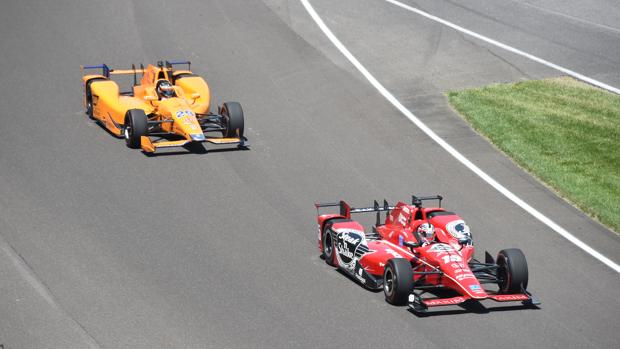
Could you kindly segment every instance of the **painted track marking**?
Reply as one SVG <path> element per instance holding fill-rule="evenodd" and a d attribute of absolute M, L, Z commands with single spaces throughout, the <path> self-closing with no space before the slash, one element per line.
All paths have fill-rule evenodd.
<path fill-rule="evenodd" d="M 451 155 L 503 195 L 563 237 L 595 258 L 616 271 L 620 274 L 620 266 L 608 258 L 584 243 L 566 230 L 521 199 L 483 171 L 440 137 L 405 107 L 374 77 L 340 41 L 327 26 L 309 2 L 308 0 L 300 0 L 305 9 L 318 26 L 332 43 L 355 67 L 370 83 L 374 87 L 395 107 L 428 136 Z"/>
<path fill-rule="evenodd" d="M 428 13 L 395 0 L 384 0 L 384 1 L 409 11 L 413 12 L 433 21 L 437 22 L 463 33 L 518 55 L 522 56 L 556 70 L 560 71 L 577 79 L 606 90 L 620 95 L 620 89 L 604 83 L 553 63 L 513 47 L 472 31 L 448 21 Z"/>

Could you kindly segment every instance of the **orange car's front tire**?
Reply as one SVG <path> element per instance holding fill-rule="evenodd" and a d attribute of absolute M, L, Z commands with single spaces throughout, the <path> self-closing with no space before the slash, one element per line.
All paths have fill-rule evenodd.
<path fill-rule="evenodd" d="M 141 148 L 141 136 L 147 136 L 147 117 L 144 111 L 140 109 L 131 109 L 127 111 L 125 117 L 125 121 L 123 129 L 124 135 L 125 140 L 128 147 L 135 149 Z"/>
<path fill-rule="evenodd" d="M 242 138 L 244 130 L 244 118 L 243 111 L 241 105 L 237 102 L 225 102 L 221 107 L 220 111 L 226 122 L 226 129 L 223 133 L 224 137 L 231 138 Z"/>

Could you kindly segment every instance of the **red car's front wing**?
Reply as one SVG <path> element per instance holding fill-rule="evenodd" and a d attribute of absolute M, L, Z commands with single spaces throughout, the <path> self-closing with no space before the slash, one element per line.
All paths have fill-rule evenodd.
<path fill-rule="evenodd" d="M 520 301 L 522 304 L 535 306 L 540 304 L 539 300 L 528 292 L 526 290 L 524 293 L 516 294 L 490 294 L 484 298 L 474 298 L 467 296 L 459 296 L 447 298 L 430 298 L 424 299 L 413 292 L 409 297 L 409 307 L 418 312 L 425 312 L 430 307 L 457 305 L 470 300 L 482 301 L 480 300 L 490 299 L 499 302 L 511 302 Z"/>

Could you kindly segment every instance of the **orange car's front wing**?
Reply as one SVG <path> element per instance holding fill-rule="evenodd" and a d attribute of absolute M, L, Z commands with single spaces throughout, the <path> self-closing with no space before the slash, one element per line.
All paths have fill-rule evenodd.
<path fill-rule="evenodd" d="M 146 153 L 154 153 L 158 148 L 181 147 L 189 143 L 194 142 L 208 142 L 214 144 L 222 145 L 229 144 L 236 144 L 240 147 L 247 147 L 248 145 L 246 137 L 236 138 L 215 138 L 205 137 L 204 140 L 197 141 L 184 139 L 171 141 L 166 140 L 158 141 L 153 142 L 148 136 L 141 136 L 141 146 L 142 150 Z"/>

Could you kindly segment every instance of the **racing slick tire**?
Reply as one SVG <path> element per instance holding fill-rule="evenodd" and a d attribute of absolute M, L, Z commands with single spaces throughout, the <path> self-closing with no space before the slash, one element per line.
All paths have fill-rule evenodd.
<path fill-rule="evenodd" d="M 137 149 L 141 147 L 141 136 L 145 136 L 147 133 L 147 117 L 144 111 L 140 109 L 131 109 L 127 111 L 125 116 L 125 120 L 123 132 L 124 132 L 124 136 L 127 146 L 134 149 Z"/>
<path fill-rule="evenodd" d="M 499 292 L 504 294 L 521 293 L 522 291 L 527 289 L 528 279 L 528 268 L 525 256 L 520 249 L 512 248 L 499 251 L 496 261 L 498 267 L 497 272 Z"/>
<path fill-rule="evenodd" d="M 86 107 L 85 114 L 92 120 L 96 120 L 96 119 L 93 114 L 93 105 L 91 88 L 91 84 L 96 81 L 99 80 L 106 80 L 103 78 L 94 78 L 87 81 L 85 89 L 86 103 Z"/>
<path fill-rule="evenodd" d="M 333 241 L 333 237 L 330 229 L 325 229 L 323 233 L 322 242 L 323 252 L 323 256 L 327 264 L 331 266 L 335 266 L 334 257 L 335 251 L 335 247 Z"/>
<path fill-rule="evenodd" d="M 240 104 L 237 102 L 226 102 L 222 104 L 220 114 L 224 117 L 226 124 L 226 129 L 223 133 L 224 137 L 229 138 L 242 138 L 244 130 L 244 118 L 243 111 Z"/>
<path fill-rule="evenodd" d="M 413 272 L 411 264 L 408 259 L 400 258 L 393 258 L 395 259 L 390 259 L 385 267 L 383 277 L 383 288 L 386 301 L 393 305 L 405 305 L 413 289 Z"/>
<path fill-rule="evenodd" d="M 333 240 L 334 234 L 333 236 L 331 227 L 334 223 L 343 222 L 350 222 L 350 219 L 340 218 L 331 219 L 324 223 L 323 235 L 322 236 L 323 257 L 328 265 L 332 266 L 336 266 L 335 259 L 335 245 Z"/>

